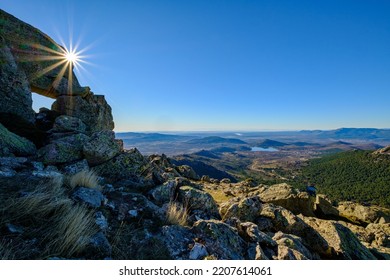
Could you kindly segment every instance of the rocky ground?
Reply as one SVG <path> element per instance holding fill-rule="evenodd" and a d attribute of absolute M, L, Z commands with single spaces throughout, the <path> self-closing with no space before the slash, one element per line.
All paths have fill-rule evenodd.
<path fill-rule="evenodd" d="M 56 67 L 46 73 L 40 71 L 47 66 L 48 60 L 26 59 L 26 56 L 44 55 L 45 48 L 60 50 L 60 46 L 38 30 L 0 10 L 0 20 L 5 27 L 0 30 L 0 259 L 251 259 L 390 259 L 390 213 L 387 209 L 348 202 L 335 205 L 322 195 L 310 196 L 305 192 L 300 192 L 285 184 L 269 186 L 255 185 L 249 180 L 232 184 L 228 179 L 218 180 L 204 176 L 200 178 L 188 165 L 174 166 L 165 155 L 144 156 L 136 149 L 124 150 L 122 141 L 115 139 L 111 109 L 103 96 L 93 94 L 88 87 L 81 87 L 74 77 L 71 89 L 67 76 L 52 80 L 60 74 Z M 36 115 L 31 108 L 31 90 L 56 99 L 51 109 L 43 108 Z"/>

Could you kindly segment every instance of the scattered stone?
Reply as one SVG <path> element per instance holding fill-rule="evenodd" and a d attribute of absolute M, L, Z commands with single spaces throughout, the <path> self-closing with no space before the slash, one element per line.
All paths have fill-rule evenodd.
<path fill-rule="evenodd" d="M 191 250 L 189 254 L 189 259 L 192 260 L 200 260 L 208 256 L 208 253 L 206 248 L 203 244 L 196 242 L 195 243 Z"/>
<path fill-rule="evenodd" d="M 108 229 L 109 228 L 108 223 L 106 218 L 101 211 L 97 211 L 95 214 L 95 222 L 98 226 L 102 232 L 106 232 Z"/>
<path fill-rule="evenodd" d="M 32 162 L 31 163 L 35 171 L 43 171 L 44 169 L 44 164 L 41 162 L 34 161 Z"/>
<path fill-rule="evenodd" d="M 204 175 L 201 177 L 201 181 L 204 182 L 210 182 L 210 177 L 208 175 Z"/>
<path fill-rule="evenodd" d="M 135 218 L 138 216 L 138 211 L 136 210 L 129 210 L 128 213 L 130 216 L 130 217 Z"/>
<path fill-rule="evenodd" d="M 231 180 L 227 178 L 224 178 L 220 180 L 220 183 L 226 184 L 230 184 L 231 182 Z"/>
<path fill-rule="evenodd" d="M 210 178 L 210 183 L 217 184 L 219 184 L 219 180 L 214 178 Z"/>
<path fill-rule="evenodd" d="M 107 178 L 112 180 L 116 182 L 123 179 L 128 180 L 132 179 L 133 183 L 138 183 L 142 185 L 154 186 L 153 180 L 144 177 L 153 171 L 151 165 L 137 149 L 131 149 L 124 152 L 110 160 L 93 168 L 99 175 Z M 141 177 L 141 173 L 142 174 L 146 175 Z"/>
<path fill-rule="evenodd" d="M 12 234 L 22 234 L 24 233 L 24 229 L 23 227 L 14 225 L 10 223 L 6 223 L 6 227 L 8 231 Z"/>
<path fill-rule="evenodd" d="M 86 159 L 83 159 L 81 160 L 71 164 L 65 165 L 62 169 L 65 174 L 69 175 L 73 175 L 78 173 L 82 171 L 89 171 L 89 167 L 88 163 Z"/>
<path fill-rule="evenodd" d="M 37 177 L 40 178 L 48 178 L 63 177 L 63 174 L 59 172 L 55 171 L 49 171 L 43 170 L 45 171 L 34 171 L 33 170 L 32 175 Z"/>
<path fill-rule="evenodd" d="M 101 206 L 103 201 L 104 201 L 104 197 L 101 192 L 95 189 L 88 188 L 84 187 L 80 187 L 76 189 L 76 190 L 72 195 L 72 199 L 84 203 L 88 206 L 92 208 L 97 208 Z"/>
<path fill-rule="evenodd" d="M 89 245 L 88 245 L 86 250 L 87 254 L 91 255 L 94 259 L 102 259 L 108 257 L 110 257 L 112 253 L 112 249 L 111 245 L 106 237 L 103 232 L 98 232 L 90 238 L 90 240 Z"/>
<path fill-rule="evenodd" d="M 130 193 L 114 191 L 107 194 L 108 201 L 106 205 L 111 209 L 114 215 L 118 221 L 126 221 L 133 222 L 135 217 L 140 216 L 144 219 L 151 219 L 155 221 L 161 221 L 165 220 L 165 214 L 163 210 L 150 201 L 144 196 L 140 194 L 134 193 Z"/>
<path fill-rule="evenodd" d="M 0 169 L 0 177 L 12 177 L 16 175 L 17 173 L 16 171 L 10 168 L 5 166 L 1 166 Z"/>

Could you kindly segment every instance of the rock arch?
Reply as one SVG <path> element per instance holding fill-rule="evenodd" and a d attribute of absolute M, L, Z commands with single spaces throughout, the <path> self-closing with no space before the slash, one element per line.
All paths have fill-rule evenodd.
<path fill-rule="evenodd" d="M 32 92 L 55 99 L 51 109 L 61 115 L 75 116 L 83 121 L 87 126 L 87 131 L 91 133 L 96 131 L 107 130 L 113 130 L 114 124 L 110 108 L 103 95 L 95 95 L 91 92 L 89 87 L 82 87 L 70 66 L 65 64 L 63 55 L 65 50 L 48 36 L 39 30 L 0 9 L 0 122 L 11 131 L 22 136 L 34 141 L 39 129 L 34 129 L 36 121 L 36 116 L 32 106 Z"/>

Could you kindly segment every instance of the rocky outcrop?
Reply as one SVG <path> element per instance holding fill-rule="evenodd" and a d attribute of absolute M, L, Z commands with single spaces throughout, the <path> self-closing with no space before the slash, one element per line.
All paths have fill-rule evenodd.
<path fill-rule="evenodd" d="M 75 134 L 51 141 L 51 143 L 43 147 L 38 151 L 38 155 L 42 162 L 46 164 L 61 164 L 73 162 L 79 160 L 83 159 L 83 146 L 90 138 L 84 134 L 78 133 L 80 134 Z"/>
<path fill-rule="evenodd" d="M 361 243 L 351 230 L 341 224 L 334 221 L 321 220 L 316 218 L 310 217 L 300 217 L 325 239 L 330 248 L 329 253 L 330 258 L 348 259 L 352 260 L 357 259 L 363 260 L 376 259 L 374 255 L 363 245 Z"/>
<path fill-rule="evenodd" d="M 106 101 L 104 95 L 89 95 L 84 98 L 80 96 L 59 96 L 56 100 L 52 105 L 52 110 L 60 113 L 61 114 L 78 118 L 87 125 L 87 129 L 90 133 L 95 132 L 114 129 L 114 124 L 112 116 L 111 108 Z"/>
<path fill-rule="evenodd" d="M 35 154 L 36 148 L 34 144 L 28 140 L 17 135 L 13 133 L 8 130 L 0 123 L 0 156 L 8 156 L 12 155 L 19 156 L 26 156 Z"/>
<path fill-rule="evenodd" d="M 58 117 L 54 120 L 53 127 L 51 130 L 52 134 L 54 132 L 65 133 L 70 132 L 85 133 L 86 131 L 86 125 L 78 118 L 73 117 L 64 115 L 62 115 Z"/>
<path fill-rule="evenodd" d="M 263 202 L 272 203 L 283 207 L 291 211 L 296 214 L 302 214 L 306 216 L 315 216 L 314 211 L 313 213 L 315 199 L 309 195 L 305 192 L 298 192 L 289 185 L 285 183 L 274 185 L 263 188 L 255 192 Z"/>
<path fill-rule="evenodd" d="M 290 234 L 286 234 L 279 231 L 274 235 L 272 239 L 277 242 L 277 254 L 276 259 L 281 260 L 302 260 L 315 259 L 319 259 L 319 256 L 311 253 L 309 249 L 304 246 L 301 238 L 297 236 Z"/>
<path fill-rule="evenodd" d="M 239 236 L 236 229 L 228 225 L 217 220 L 200 220 L 194 224 L 193 229 L 197 237 L 204 240 L 205 246 L 208 252 L 213 254 L 217 259 L 233 259 L 237 260 L 244 259 L 245 251 L 245 243 L 243 239 Z"/>
<path fill-rule="evenodd" d="M 367 224 L 372 223 L 390 223 L 390 210 L 383 208 L 375 206 L 364 206 L 360 204 L 352 202 L 341 202 L 337 208 L 339 215 L 355 223 Z"/>
<path fill-rule="evenodd" d="M 179 199 L 182 203 L 187 205 L 191 212 L 194 216 L 195 220 L 204 219 L 216 219 L 220 218 L 219 214 L 218 207 L 211 195 L 203 191 L 190 186 L 183 186 L 179 188 Z"/>
<path fill-rule="evenodd" d="M 35 115 L 32 106 L 32 101 L 31 92 L 26 75 L 18 65 L 10 49 L 7 45 L 2 34 L 2 27 L 0 27 L 0 96 L 1 100 L 0 105 L 0 114 L 8 113 L 18 117 L 24 120 L 28 123 L 34 123 L 35 119 Z M 2 12 L 0 9 L 0 21 L 1 19 Z"/>
<path fill-rule="evenodd" d="M 153 167 L 140 152 L 136 149 L 133 149 L 125 151 L 119 155 L 104 163 L 94 167 L 93 170 L 97 172 L 101 176 L 105 177 L 113 181 L 126 180 L 130 180 L 135 184 L 152 186 L 154 185 L 153 178 Z"/>
<path fill-rule="evenodd" d="M 95 166 L 103 163 L 113 158 L 123 151 L 123 143 L 121 142 L 115 141 L 115 136 L 114 132 L 110 131 L 102 131 L 93 133 L 89 141 L 84 144 L 83 149 L 83 153 L 90 166 Z"/>
<path fill-rule="evenodd" d="M 385 147 L 374 152 L 373 154 L 376 155 L 390 155 L 390 146 L 386 146 L 388 147 Z"/>
<path fill-rule="evenodd" d="M 324 195 L 320 194 L 316 195 L 316 200 L 314 205 L 314 209 L 316 216 L 323 217 L 332 217 L 334 218 L 339 216 L 339 212 L 336 207 L 333 206 L 331 201 Z"/>
<path fill-rule="evenodd" d="M 229 201 L 221 205 L 220 210 L 221 215 L 224 221 L 230 218 L 237 218 L 241 221 L 245 222 L 247 221 L 252 222 L 258 217 L 260 213 L 262 208 L 262 204 L 258 196 L 246 198 L 234 203 Z"/>

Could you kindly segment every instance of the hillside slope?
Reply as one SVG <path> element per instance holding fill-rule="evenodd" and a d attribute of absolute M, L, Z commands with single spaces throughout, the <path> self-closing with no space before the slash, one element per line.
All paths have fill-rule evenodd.
<path fill-rule="evenodd" d="M 390 207 L 390 198 L 388 194 L 390 193 L 390 156 L 385 154 L 375 153 L 364 151 L 354 150 L 331 155 L 316 159 L 310 161 L 308 166 L 302 169 L 302 176 L 296 180 L 295 185 L 300 186 L 304 185 L 304 181 L 307 180 L 317 185 L 320 192 L 325 194 L 335 200 L 354 200 L 363 203 L 370 203 Z"/>

